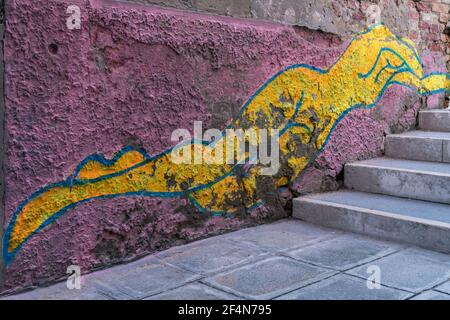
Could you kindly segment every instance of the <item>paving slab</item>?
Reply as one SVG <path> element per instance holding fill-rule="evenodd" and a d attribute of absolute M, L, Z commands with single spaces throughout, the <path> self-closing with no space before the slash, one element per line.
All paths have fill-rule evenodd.
<path fill-rule="evenodd" d="M 15 295 L 2 297 L 0 300 L 108 300 L 113 299 L 103 293 L 102 293 L 96 285 L 95 281 L 86 280 L 87 283 L 82 285 L 81 289 L 75 289 L 71 290 L 67 288 L 66 282 L 62 282 L 55 285 L 49 287 L 39 288 L 19 294 Z"/>
<path fill-rule="evenodd" d="M 429 251 L 414 248 L 401 251 L 354 269 L 347 271 L 348 274 L 355 275 L 364 278 L 368 277 L 367 271 L 369 266 L 373 265 L 379 267 L 381 271 L 381 284 L 387 286 L 412 292 L 417 293 L 427 290 L 449 279 L 450 275 L 450 256 Z"/>
<path fill-rule="evenodd" d="M 413 294 L 400 290 L 382 286 L 378 289 L 369 289 L 366 280 L 343 274 L 339 274 L 332 277 L 292 292 L 277 298 L 277 300 L 402 300 L 407 298 Z"/>
<path fill-rule="evenodd" d="M 441 285 L 436 287 L 435 290 L 441 292 L 448 294 L 450 294 L 450 281 L 447 281 L 447 282 Z"/>
<path fill-rule="evenodd" d="M 66 300 L 102 299 L 174 299 L 178 300 L 193 299 L 274 299 L 402 299 L 413 298 L 428 299 L 447 298 L 446 294 L 450 292 L 450 255 L 414 248 L 404 249 L 404 245 L 382 241 L 349 233 L 339 232 L 288 219 L 274 224 L 240 231 L 232 234 L 215 237 L 172 249 L 131 263 L 83 275 L 81 290 L 68 290 L 65 282 L 16 295 L 2 297 L 2 299 Z M 382 288 L 368 291 L 366 286 L 368 266 L 380 266 Z M 275 230 L 295 237 L 296 232 L 301 235 L 296 242 L 283 243 L 283 239 L 290 240 L 284 235 L 278 238 Z M 205 270 L 219 270 L 212 274 L 202 275 Z M 348 270 L 340 271 L 354 264 L 360 265 Z M 164 261 L 172 257 L 171 264 Z M 222 261 L 224 255 L 229 258 Z M 291 227 L 286 224 L 293 222 Z M 268 238 L 271 233 L 274 237 Z"/>
<path fill-rule="evenodd" d="M 411 300 L 450 300 L 450 295 L 449 295 L 439 292 L 432 290 L 428 290 L 430 291 L 426 291 L 412 298 Z"/>
<path fill-rule="evenodd" d="M 222 271 L 248 262 L 268 252 L 259 248 L 250 247 L 224 240 L 220 237 L 195 242 L 190 244 L 173 248 L 156 255 L 160 259 L 165 262 L 196 273 L 207 274 Z"/>
<path fill-rule="evenodd" d="M 293 219 L 287 219 L 273 224 L 260 226 L 231 233 L 226 235 L 226 239 L 238 242 L 252 245 L 256 247 L 271 251 L 281 251 L 304 246 L 314 242 L 326 240 L 341 233 L 338 231 L 321 227 L 311 224 L 306 223 Z"/>
<path fill-rule="evenodd" d="M 220 289 L 250 299 L 271 299 L 288 292 L 335 274 L 336 272 L 304 263 L 285 257 L 272 257 L 262 261 L 252 264 L 221 274 L 202 280 L 202 281 Z"/>
<path fill-rule="evenodd" d="M 199 282 L 195 282 L 166 292 L 164 293 L 153 296 L 144 300 L 240 300 L 240 298 L 236 296 L 227 293 L 208 286 Z"/>
<path fill-rule="evenodd" d="M 379 258 L 399 250 L 401 246 L 391 243 L 354 235 L 344 235 L 330 240 L 314 244 L 310 246 L 288 252 L 287 255 L 294 258 L 305 262 L 309 262 L 320 266 L 327 267 L 343 271 Z"/>
<path fill-rule="evenodd" d="M 116 299 L 141 299 L 182 285 L 186 283 L 194 281 L 200 278 L 200 275 L 172 266 L 167 265 L 155 258 L 147 258 L 125 265 L 113 268 L 103 271 L 95 276 L 98 283 L 98 287 L 103 294 L 110 296 Z"/>

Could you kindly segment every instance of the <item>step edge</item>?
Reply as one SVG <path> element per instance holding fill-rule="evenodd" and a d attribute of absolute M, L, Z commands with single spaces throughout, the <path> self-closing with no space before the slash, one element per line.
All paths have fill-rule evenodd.
<path fill-rule="evenodd" d="M 398 134 L 391 134 L 386 136 L 386 139 L 414 139 L 429 140 L 446 141 L 450 141 L 450 132 L 448 132 L 448 137 L 438 137 L 422 136 L 418 135 Z M 443 133 L 445 132 L 439 131 L 433 131 L 436 132 Z M 434 132 L 432 131 L 427 131 L 430 132 Z"/>
<path fill-rule="evenodd" d="M 419 114 L 428 113 L 448 113 L 450 116 L 450 109 L 422 109 L 424 110 L 419 110 Z"/>
<path fill-rule="evenodd" d="M 433 220 L 407 216 L 391 212 L 379 210 L 370 209 L 357 206 L 342 204 L 330 201 L 314 199 L 305 197 L 300 197 L 292 199 L 295 203 L 302 202 L 306 202 L 312 204 L 316 203 L 320 205 L 324 205 L 333 206 L 345 209 L 357 211 L 362 211 L 363 213 L 372 214 L 378 216 L 396 219 L 408 222 L 412 222 L 450 230 L 450 223 Z M 293 214 L 295 210 L 293 207 Z"/>
<path fill-rule="evenodd" d="M 354 162 L 350 163 L 346 163 L 345 168 L 349 167 L 368 168 L 374 168 L 388 170 L 393 171 L 397 171 L 409 173 L 426 175 L 440 177 L 450 178 L 450 173 L 443 173 L 435 171 L 429 171 L 417 170 L 402 168 L 389 167 L 381 165 L 364 164 L 359 162 Z M 442 162 L 422 161 L 416 161 L 419 162 L 432 163 L 434 164 L 439 163 L 444 165 L 448 165 L 450 168 L 450 163 Z M 410 160 L 398 158 L 390 158 L 388 159 L 399 160 L 415 161 L 417 160 Z"/>

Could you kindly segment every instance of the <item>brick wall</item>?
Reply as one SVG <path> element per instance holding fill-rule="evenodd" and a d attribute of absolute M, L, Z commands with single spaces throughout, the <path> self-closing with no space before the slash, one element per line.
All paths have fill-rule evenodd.
<path fill-rule="evenodd" d="M 419 50 L 426 50 L 428 47 L 431 52 L 445 53 L 446 59 L 447 69 L 450 69 L 450 48 L 449 44 L 450 30 L 449 16 L 450 6 L 450 0 L 435 0 L 431 1 L 414 1 L 411 5 L 410 15 L 414 25 L 418 20 L 418 28 L 419 32 L 410 31 L 409 38 L 418 42 L 419 46 Z"/>

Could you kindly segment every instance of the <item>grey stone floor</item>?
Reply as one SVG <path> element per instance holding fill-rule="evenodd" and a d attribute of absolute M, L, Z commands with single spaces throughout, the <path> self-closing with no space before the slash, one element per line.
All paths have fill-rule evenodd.
<path fill-rule="evenodd" d="M 68 290 L 65 282 L 4 298 L 9 299 L 200 299 L 394 299 L 441 299 L 450 300 L 450 256 L 405 245 L 322 228 L 295 220 L 287 219 L 272 224 L 246 229 L 173 248 L 128 264 L 89 274 L 83 277 L 81 290 Z M 368 289 L 368 280 L 371 270 L 380 270 L 381 287 Z"/>

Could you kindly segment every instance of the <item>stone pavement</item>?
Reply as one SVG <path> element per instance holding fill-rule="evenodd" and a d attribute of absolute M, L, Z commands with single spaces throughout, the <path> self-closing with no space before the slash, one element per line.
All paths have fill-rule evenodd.
<path fill-rule="evenodd" d="M 138 261 L 89 274 L 83 277 L 82 290 L 68 290 L 65 282 L 4 298 L 9 299 L 425 299 L 450 299 L 450 256 L 397 243 L 387 242 L 354 234 L 319 227 L 296 220 L 286 219 L 272 224 L 246 229 L 173 248 L 144 258 Z M 373 270 L 380 270 L 381 285 L 378 289 L 368 289 L 367 280 Z"/>

